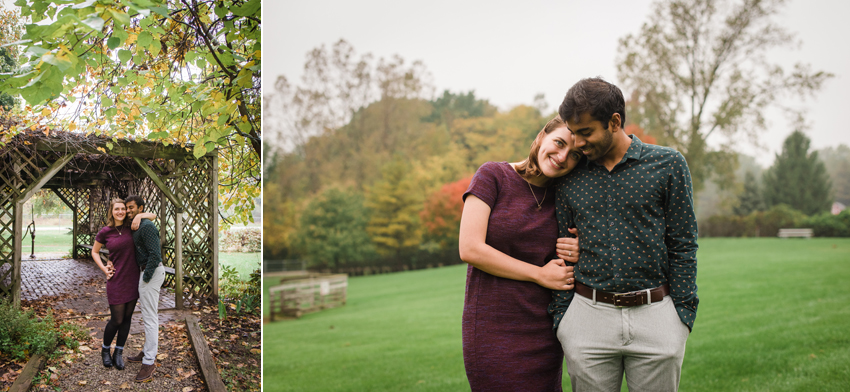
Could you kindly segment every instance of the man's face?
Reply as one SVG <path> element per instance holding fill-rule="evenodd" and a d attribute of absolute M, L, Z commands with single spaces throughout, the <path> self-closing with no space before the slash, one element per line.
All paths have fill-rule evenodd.
<path fill-rule="evenodd" d="M 613 147 L 613 139 L 612 124 L 611 120 L 607 130 L 600 121 L 593 119 L 589 113 L 583 113 L 579 118 L 578 122 L 568 120 L 567 124 L 575 139 L 575 147 L 585 155 L 590 160 L 594 161 L 599 159 L 606 155 Z"/>
<path fill-rule="evenodd" d="M 136 203 L 135 201 L 130 201 L 126 203 L 126 211 L 127 219 L 134 219 L 135 216 L 139 213 L 143 212 L 143 208 L 139 208 Z"/>

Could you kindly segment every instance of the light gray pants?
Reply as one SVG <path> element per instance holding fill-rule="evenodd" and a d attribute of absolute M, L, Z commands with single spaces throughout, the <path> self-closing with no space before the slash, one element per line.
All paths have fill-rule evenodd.
<path fill-rule="evenodd" d="M 139 285 L 139 301 L 144 325 L 145 341 L 143 350 L 144 356 L 142 363 L 148 365 L 154 364 L 157 353 L 158 345 L 158 306 L 160 295 L 160 290 L 165 278 L 165 270 L 161 264 L 155 271 L 149 282 L 145 283 L 141 275 Z"/>
<path fill-rule="evenodd" d="M 599 302 L 594 305 L 592 300 L 576 294 L 556 332 L 563 348 L 573 391 L 580 392 L 594 391 L 607 392 L 620 391 L 624 372 L 629 392 L 656 391 L 677 391 L 680 380 L 681 370 L 689 329 L 680 321 L 670 295 L 657 303 L 632 307 L 620 307 Z"/>

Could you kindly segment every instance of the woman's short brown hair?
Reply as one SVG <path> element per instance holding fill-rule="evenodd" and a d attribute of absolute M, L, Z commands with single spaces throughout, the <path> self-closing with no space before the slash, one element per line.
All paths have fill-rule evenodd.
<path fill-rule="evenodd" d="M 528 157 L 528 158 L 519 164 L 516 169 L 519 174 L 525 178 L 537 177 L 543 174 L 537 157 L 544 137 L 556 129 L 567 126 L 565 122 L 558 116 L 554 116 L 544 127 L 538 134 L 532 143 Z"/>
<path fill-rule="evenodd" d="M 107 226 L 110 227 L 115 227 L 115 222 L 112 213 L 114 206 L 119 203 L 124 204 L 125 204 L 124 200 L 119 198 L 115 198 L 110 201 L 109 206 L 107 212 Z"/>

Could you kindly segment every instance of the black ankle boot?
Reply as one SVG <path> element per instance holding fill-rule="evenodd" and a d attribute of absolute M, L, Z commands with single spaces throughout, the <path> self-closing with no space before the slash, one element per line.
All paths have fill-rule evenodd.
<path fill-rule="evenodd" d="M 123 352 L 123 348 L 116 348 L 113 353 L 112 360 L 113 363 L 115 368 L 119 370 L 123 370 L 125 367 L 124 361 L 122 356 Z"/>
<path fill-rule="evenodd" d="M 113 366 L 113 362 L 110 353 L 110 348 L 102 348 L 102 355 L 103 365 L 108 368 Z"/>

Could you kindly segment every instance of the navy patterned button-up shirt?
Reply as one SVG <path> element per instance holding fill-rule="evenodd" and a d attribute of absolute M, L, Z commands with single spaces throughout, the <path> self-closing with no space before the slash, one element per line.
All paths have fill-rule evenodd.
<path fill-rule="evenodd" d="M 150 221 L 146 219 L 142 219 L 138 230 L 133 233 L 133 238 L 136 249 L 136 260 L 140 268 L 143 269 L 143 282 L 149 283 L 156 269 L 162 261 L 160 245 L 160 239 L 159 232 L 155 225 Z"/>
<path fill-rule="evenodd" d="M 669 282 L 672 298 L 681 321 L 692 329 L 698 304 L 696 280 L 697 225 L 694 213 L 691 176 L 684 157 L 671 148 L 645 144 L 631 134 L 632 142 L 624 157 L 610 172 L 602 165 L 584 160 L 569 174 L 556 182 L 556 211 L 560 237 L 572 237 L 566 229 L 576 227 L 579 232 L 580 258 L 575 271 L 576 280 L 589 287 L 608 292 L 621 293 L 658 287 Z M 554 329 L 558 327 L 574 295 L 574 291 L 554 291 L 549 310 L 554 319 Z"/>

